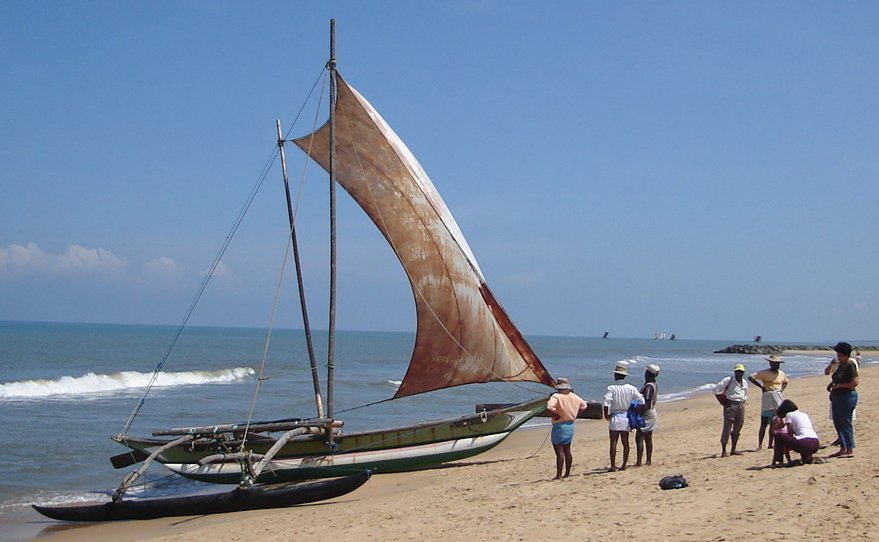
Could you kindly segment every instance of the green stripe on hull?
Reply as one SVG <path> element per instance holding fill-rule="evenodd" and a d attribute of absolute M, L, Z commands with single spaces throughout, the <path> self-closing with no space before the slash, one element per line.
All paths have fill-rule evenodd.
<path fill-rule="evenodd" d="M 485 452 L 495 447 L 506 438 L 507 434 L 497 435 L 498 439 L 486 445 L 461 450 L 421 455 L 414 455 L 391 460 L 359 461 L 336 466 L 298 466 L 286 469 L 280 466 L 270 472 L 265 472 L 257 478 L 257 483 L 278 483 L 311 479 L 343 476 L 363 470 L 370 470 L 373 474 L 377 474 L 418 470 L 468 458 Z M 241 479 L 241 472 L 235 468 L 223 473 L 203 474 L 172 468 L 175 472 L 185 477 L 210 483 L 237 484 Z M 335 455 L 333 459 L 344 460 L 344 455 Z"/>
<path fill-rule="evenodd" d="M 514 430 L 545 408 L 546 398 L 483 414 L 439 421 L 406 428 L 365 432 L 340 436 L 332 453 L 321 437 L 293 440 L 286 444 L 259 478 L 257 482 L 277 482 L 343 475 L 355 470 L 370 469 L 377 473 L 413 470 L 474 456 L 495 446 Z M 203 457 L 221 452 L 217 443 L 178 446 L 162 453 L 157 460 L 183 476 L 203 481 L 219 483 L 239 483 L 242 473 L 236 463 L 221 465 L 209 465 L 196 473 L 192 467 Z M 121 442 L 136 450 L 147 452 L 163 444 L 164 440 L 125 438 Z M 255 454 L 264 454 L 273 443 L 273 438 L 262 441 L 248 441 L 248 449 Z"/>

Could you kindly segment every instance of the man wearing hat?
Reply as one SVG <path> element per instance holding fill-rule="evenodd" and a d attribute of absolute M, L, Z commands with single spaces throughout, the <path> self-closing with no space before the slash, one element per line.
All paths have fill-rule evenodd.
<path fill-rule="evenodd" d="M 645 383 L 640 392 L 644 398 L 645 404 L 645 411 L 644 415 L 645 425 L 643 428 L 636 428 L 636 461 L 635 466 L 640 466 L 642 462 L 642 456 L 646 448 L 646 465 L 651 465 L 653 448 L 652 438 L 652 434 L 656 426 L 657 418 L 655 406 L 658 394 L 658 386 L 656 379 L 661 368 L 655 364 L 651 364 L 646 367 L 644 376 Z"/>
<path fill-rule="evenodd" d="M 715 387 L 715 395 L 723 407 L 723 427 L 721 436 L 722 452 L 721 457 L 727 457 L 727 442 L 731 439 L 730 455 L 742 455 L 736 449 L 741 429 L 744 423 L 745 405 L 747 398 L 747 382 L 744 378 L 745 368 L 743 364 L 737 364 L 734 369 L 734 374 L 723 378 Z"/>
<path fill-rule="evenodd" d="M 604 399 L 604 416 L 609 422 L 609 429 L 610 447 L 609 452 L 611 465 L 609 471 L 616 471 L 616 455 L 617 441 L 622 439 L 623 447 L 623 457 L 620 470 L 625 470 L 627 463 L 630 449 L 629 442 L 629 436 L 630 426 L 627 414 L 629 406 L 633 402 L 644 407 L 644 398 L 639 390 L 634 386 L 623 381 L 628 374 L 626 364 L 618 363 L 613 371 L 615 380 L 614 384 L 608 386 Z"/>
<path fill-rule="evenodd" d="M 574 433 L 574 421 L 580 412 L 586 410 L 587 404 L 582 398 L 574 394 L 567 378 L 559 378 L 555 386 L 555 392 L 548 401 L 547 408 L 552 414 L 552 421 L 551 440 L 556 456 L 556 475 L 554 479 L 558 480 L 562 478 L 562 470 L 564 466 L 564 478 L 570 475 L 572 463 L 571 445 Z"/>
<path fill-rule="evenodd" d="M 778 407 L 784 399 L 782 393 L 788 385 L 788 378 L 780 368 L 783 361 L 779 355 L 771 355 L 765 359 L 769 362 L 770 367 L 752 374 L 748 377 L 748 381 L 762 389 L 761 402 L 761 421 L 758 433 L 758 450 L 762 449 L 762 445 L 767 426 L 769 426 L 775 414 Z M 773 431 L 769 432 L 768 448 L 773 448 Z"/>

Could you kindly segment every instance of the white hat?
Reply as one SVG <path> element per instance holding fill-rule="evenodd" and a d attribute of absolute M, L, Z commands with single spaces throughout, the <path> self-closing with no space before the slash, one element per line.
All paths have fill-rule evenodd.
<path fill-rule="evenodd" d="M 658 365 L 654 364 L 649 364 L 646 368 L 647 371 L 655 375 L 658 375 L 660 371 L 660 367 Z"/>
<path fill-rule="evenodd" d="M 621 363 L 618 363 L 615 368 L 613 372 L 615 374 L 617 374 L 626 376 L 628 375 L 627 366 Z"/>

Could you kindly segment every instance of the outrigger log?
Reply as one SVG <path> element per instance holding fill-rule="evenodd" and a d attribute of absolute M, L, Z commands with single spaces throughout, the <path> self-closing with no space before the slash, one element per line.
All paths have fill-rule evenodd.
<path fill-rule="evenodd" d="M 235 424 L 207 427 L 165 430 L 158 433 L 181 436 L 152 450 L 149 454 L 135 450 L 130 454 L 129 463 L 144 462 L 138 469 L 129 473 L 108 502 L 75 503 L 47 506 L 33 505 L 34 509 L 48 518 L 66 521 L 100 522 L 107 521 L 147 519 L 177 516 L 194 516 L 237 511 L 277 508 L 326 500 L 349 493 L 364 484 L 370 478 L 371 470 L 362 469 L 346 476 L 316 481 L 305 481 L 293 483 L 253 485 L 256 479 L 277 451 L 289 438 L 308 431 L 308 423 L 287 422 L 271 422 L 264 424 L 274 429 L 281 427 L 292 428 L 264 455 L 242 452 L 231 454 L 219 454 L 220 458 L 204 457 L 203 462 L 235 460 L 240 464 L 242 472 L 239 486 L 230 492 L 168 497 L 123 499 L 127 490 L 149 467 L 153 460 L 169 449 L 203 438 L 212 433 L 216 434 L 237 433 L 239 426 Z M 121 456 L 115 456 L 114 465 Z"/>
<path fill-rule="evenodd" d="M 81 503 L 50 506 L 33 505 L 34 509 L 45 516 L 57 520 L 91 522 L 150 519 L 162 517 L 193 516 L 249 510 L 277 508 L 320 501 L 341 496 L 353 491 L 365 483 L 370 477 L 370 471 L 365 470 L 344 477 L 307 482 L 240 487 L 230 492 L 202 495 L 134 499 L 95 503 Z"/>

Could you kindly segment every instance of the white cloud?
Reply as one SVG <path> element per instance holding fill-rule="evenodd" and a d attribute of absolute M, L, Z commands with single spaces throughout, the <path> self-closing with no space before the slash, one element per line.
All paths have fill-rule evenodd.
<path fill-rule="evenodd" d="M 28 273 L 44 273 L 60 275 L 75 274 L 88 274 L 114 272 L 125 269 L 128 265 L 127 259 L 116 257 L 111 251 L 100 248 L 88 248 L 78 245 L 70 245 L 64 254 L 53 254 L 42 249 L 37 244 L 30 242 L 26 246 L 15 244 L 5 247 L 0 247 L 0 277 L 16 276 Z"/>
<path fill-rule="evenodd" d="M 227 266 L 223 262 L 219 262 L 214 270 L 212 277 L 218 278 L 223 277 L 231 277 L 231 272 Z M 211 269 L 207 269 L 202 273 L 202 277 L 207 276 Z"/>
<path fill-rule="evenodd" d="M 145 264 L 145 274 L 154 277 L 175 277 L 180 275 L 184 269 L 172 259 L 166 256 L 160 256 L 151 260 Z"/>

